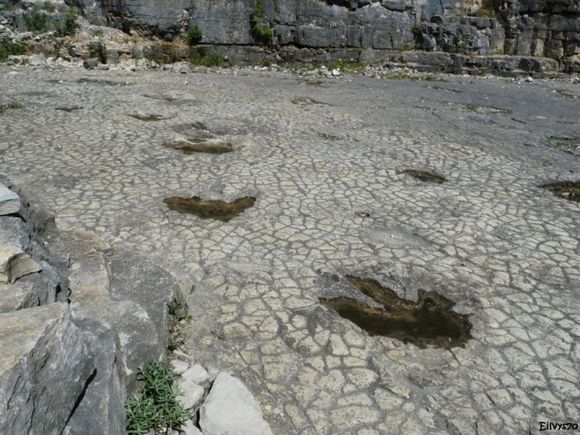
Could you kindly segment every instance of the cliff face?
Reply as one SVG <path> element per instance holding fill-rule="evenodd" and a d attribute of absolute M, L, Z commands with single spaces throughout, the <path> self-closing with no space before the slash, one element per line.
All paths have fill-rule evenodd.
<path fill-rule="evenodd" d="M 78 6 L 92 23 L 105 24 L 127 30 L 138 30 L 172 39 L 193 26 L 199 27 L 203 34 L 202 43 L 229 45 L 249 45 L 267 43 L 279 48 L 285 46 L 319 49 L 349 48 L 354 49 L 399 50 L 416 49 L 482 55 L 499 54 L 543 56 L 560 59 L 580 54 L 580 0 L 495 0 L 483 3 L 478 0 L 465 0 L 457 2 L 446 0 L 257 0 L 109 0 L 75 0 Z M 264 38 L 255 28 L 256 22 L 273 32 L 273 38 Z"/>

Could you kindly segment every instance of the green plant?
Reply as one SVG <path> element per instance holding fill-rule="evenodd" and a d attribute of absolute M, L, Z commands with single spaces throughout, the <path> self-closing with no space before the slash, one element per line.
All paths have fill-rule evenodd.
<path fill-rule="evenodd" d="M 188 315 L 188 308 L 187 303 L 185 298 L 180 291 L 176 293 L 172 299 L 168 304 L 168 309 L 170 316 L 178 321 L 186 319 Z"/>
<path fill-rule="evenodd" d="M 14 42 L 7 38 L 0 38 L 0 62 L 6 61 L 7 57 L 13 55 L 20 55 L 24 53 L 24 48 L 22 44 L 18 42 Z"/>
<path fill-rule="evenodd" d="M 33 9 L 23 14 L 23 18 L 25 23 L 26 29 L 32 32 L 37 33 L 46 33 L 49 29 L 49 23 L 48 16 L 43 12 L 37 9 Z"/>
<path fill-rule="evenodd" d="M 1 104 L 0 102 L 0 114 L 2 114 L 6 112 L 9 109 L 15 110 L 22 109 L 24 106 L 20 103 L 13 101 L 6 104 Z"/>
<path fill-rule="evenodd" d="M 197 26 L 195 26 L 188 30 L 188 31 L 186 35 L 186 42 L 191 46 L 198 45 L 196 44 L 200 43 L 203 37 L 201 29 Z"/>
<path fill-rule="evenodd" d="M 266 42 L 270 42 L 273 37 L 273 31 L 265 23 L 263 15 L 263 7 L 261 3 L 257 2 L 254 7 L 254 9 L 251 17 L 252 31 L 255 37 L 259 40 Z"/>
<path fill-rule="evenodd" d="M 181 292 L 177 291 L 172 299 L 168 304 L 168 312 L 170 316 L 170 321 L 169 336 L 167 346 L 169 351 L 171 352 L 177 349 L 185 343 L 185 338 L 181 328 L 181 321 L 189 319 L 188 306 L 185 298 Z"/>
<path fill-rule="evenodd" d="M 93 41 L 89 43 L 89 51 L 90 57 L 94 58 L 98 58 L 101 63 L 105 64 L 107 61 L 106 47 L 105 44 L 100 41 Z"/>
<path fill-rule="evenodd" d="M 55 4 L 49 1 L 45 1 L 43 4 L 43 9 L 48 12 L 53 13 L 57 10 L 55 9 L 57 9 Z"/>
<path fill-rule="evenodd" d="M 151 429 L 156 430 L 167 427 L 177 429 L 192 415 L 184 409 L 177 400 L 178 390 L 175 385 L 177 375 L 166 360 L 152 361 L 140 367 L 137 379 L 141 384 L 139 390 L 125 403 L 126 417 L 126 428 L 129 435 L 144 435 Z"/>
<path fill-rule="evenodd" d="M 472 112 L 477 112 L 479 107 L 477 104 L 467 104 L 465 107 L 467 111 Z"/>
<path fill-rule="evenodd" d="M 64 16 L 64 21 L 57 26 L 57 35 L 62 37 L 63 36 L 73 35 L 78 27 L 77 19 L 77 15 L 71 11 L 67 11 Z"/>
<path fill-rule="evenodd" d="M 190 64 L 196 66 L 204 66 L 208 67 L 217 66 L 221 66 L 225 61 L 224 55 L 218 51 L 212 51 L 208 53 L 204 51 L 196 49 L 192 51 L 190 58 Z"/>
<path fill-rule="evenodd" d="M 575 151 L 580 149 L 580 139 L 575 140 L 571 138 L 559 137 L 550 137 L 550 146 L 556 149 L 559 149 L 565 151 Z"/>

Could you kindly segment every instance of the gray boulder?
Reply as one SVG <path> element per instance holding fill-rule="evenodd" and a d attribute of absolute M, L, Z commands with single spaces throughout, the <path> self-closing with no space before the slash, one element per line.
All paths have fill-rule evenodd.
<path fill-rule="evenodd" d="M 260 406 L 246 386 L 238 379 L 224 372 L 220 372 L 217 377 L 208 396 L 200 410 L 200 426 L 204 435 L 271 435 L 272 431 L 263 418 Z"/>
<path fill-rule="evenodd" d="M 83 317 L 83 313 L 73 313 L 74 320 L 81 330 L 86 341 L 97 370 L 93 380 L 88 387 L 82 400 L 71 417 L 64 432 L 64 435 L 94 435 L 121 434 L 125 433 L 124 411 L 126 380 L 124 375 L 127 371 L 124 358 L 117 334 L 108 326 L 104 323 L 96 321 L 89 317 Z"/>
<path fill-rule="evenodd" d="M 143 256 L 127 251 L 115 250 L 106 256 L 111 278 L 110 285 L 111 298 L 119 300 L 129 300 L 134 302 L 144 309 L 155 328 L 159 342 L 163 347 L 167 343 L 169 318 L 167 306 L 173 295 L 179 287 L 174 277 L 169 273 Z"/>
<path fill-rule="evenodd" d="M 88 356 L 87 346 L 79 330 L 71 320 L 70 312 L 65 304 L 50 304 L 11 313 L 0 314 L 0 433 L 8 435 L 18 435 L 22 434 L 39 435 L 61 434 L 68 419 L 92 378 L 95 368 Z"/>
<path fill-rule="evenodd" d="M 14 214 L 20 211 L 21 204 L 19 195 L 9 189 L 4 185 L 0 183 L 0 215 Z"/>

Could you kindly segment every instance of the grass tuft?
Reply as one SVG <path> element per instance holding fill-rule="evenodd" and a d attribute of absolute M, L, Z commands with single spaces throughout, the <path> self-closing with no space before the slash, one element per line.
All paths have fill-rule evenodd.
<path fill-rule="evenodd" d="M 213 67 L 222 66 L 225 61 L 224 55 L 220 52 L 215 50 L 208 53 L 198 49 L 194 49 L 190 57 L 190 64 L 193 66 L 198 66 Z"/>
<path fill-rule="evenodd" d="M 152 429 L 157 430 L 165 428 L 179 429 L 191 416 L 189 412 L 184 409 L 177 400 L 179 392 L 175 385 L 175 381 L 178 376 L 165 359 L 160 361 L 153 361 L 139 367 L 137 379 L 141 384 L 139 390 L 125 403 L 126 417 L 126 427 L 128 435 L 144 435 Z"/>
<path fill-rule="evenodd" d="M 172 352 L 176 350 L 185 343 L 185 338 L 181 326 L 181 322 L 189 319 L 188 306 L 185 298 L 181 292 L 177 292 L 168 305 L 168 310 L 170 317 L 170 324 L 169 337 L 167 346 L 169 351 Z"/>

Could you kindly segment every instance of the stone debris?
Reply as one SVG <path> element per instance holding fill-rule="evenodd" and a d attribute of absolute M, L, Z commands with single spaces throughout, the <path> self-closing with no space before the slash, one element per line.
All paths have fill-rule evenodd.
<path fill-rule="evenodd" d="M 188 369 L 182 374 L 183 379 L 203 386 L 207 386 L 210 378 L 208 373 L 201 365 L 197 364 L 192 366 Z"/>
<path fill-rule="evenodd" d="M 6 186 L 0 183 L 0 215 L 5 215 L 19 213 L 21 205 L 19 195 L 6 187 Z"/>
<path fill-rule="evenodd" d="M 245 435 L 271 435 L 272 432 L 268 424 L 264 421 L 260 407 L 246 386 L 238 379 L 224 372 L 220 372 L 216 378 L 208 396 L 200 409 L 200 425 L 202 432 L 206 435 L 226 435 L 230 434 Z"/>
<path fill-rule="evenodd" d="M 177 384 L 179 390 L 181 394 L 177 396 L 177 399 L 184 409 L 191 409 L 197 407 L 201 402 L 204 396 L 205 392 L 203 387 L 190 380 L 187 380 L 182 377 L 179 380 Z"/>
<path fill-rule="evenodd" d="M 189 365 L 187 362 L 180 360 L 176 359 L 172 359 L 170 363 L 173 370 L 177 375 L 181 375 L 188 369 Z"/>
<path fill-rule="evenodd" d="M 182 435 L 203 435 L 199 428 L 196 427 L 191 420 L 187 420 L 187 421 L 184 425 L 180 427 L 180 431 Z"/>

